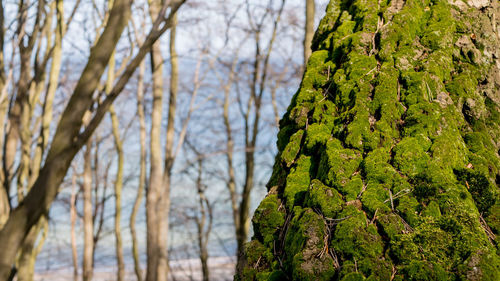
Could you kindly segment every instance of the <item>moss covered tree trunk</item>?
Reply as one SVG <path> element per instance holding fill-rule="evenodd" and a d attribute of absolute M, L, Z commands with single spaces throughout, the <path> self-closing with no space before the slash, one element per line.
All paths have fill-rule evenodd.
<path fill-rule="evenodd" d="M 277 155 L 272 177 L 268 185 L 269 192 L 256 211 L 253 219 L 254 237 L 246 246 L 246 266 L 235 277 L 242 280 L 433 280 L 500 280 L 500 262 L 497 236 L 500 229 L 500 204 L 499 195 L 500 173 L 500 12 L 499 1 L 487 0 L 398 0 L 388 1 L 366 0 L 331 1 L 315 35 L 312 46 L 313 51 L 301 84 L 280 124 Z"/>

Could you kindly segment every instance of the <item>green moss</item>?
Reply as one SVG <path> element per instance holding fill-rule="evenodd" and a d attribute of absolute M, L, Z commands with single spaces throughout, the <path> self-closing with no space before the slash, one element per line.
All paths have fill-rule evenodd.
<path fill-rule="evenodd" d="M 402 216 L 410 226 L 415 226 L 419 224 L 420 218 L 419 220 L 418 210 L 420 205 L 416 199 L 417 198 L 411 197 L 406 197 L 406 196 L 396 200 L 397 204 L 396 210 L 397 209 L 402 215 Z"/>
<path fill-rule="evenodd" d="M 380 183 L 391 183 L 393 179 L 397 174 L 397 171 L 389 163 L 391 157 L 390 148 L 384 147 L 380 147 L 373 151 L 369 152 L 362 162 L 362 167 L 367 181 L 376 181 Z"/>
<path fill-rule="evenodd" d="M 449 48 L 452 46 L 453 34 L 455 30 L 455 21 L 451 15 L 451 11 L 449 6 L 447 2 L 441 1 L 436 1 L 431 12 L 426 28 L 422 35 L 421 40 L 422 44 L 432 50 L 436 50 Z"/>
<path fill-rule="evenodd" d="M 286 186 L 284 192 L 284 196 L 286 199 L 286 207 L 291 210 L 295 204 L 300 204 L 303 200 L 307 191 L 309 186 L 310 180 L 309 170 L 311 166 L 311 157 L 301 156 L 298 160 L 296 166 L 291 169 L 290 173 L 287 177 L 286 182 Z"/>
<path fill-rule="evenodd" d="M 413 177 L 423 172 L 426 166 L 430 159 L 429 155 L 425 152 L 419 144 L 416 138 L 409 137 L 404 139 L 395 146 L 393 150 L 394 156 L 393 161 L 396 168 L 403 173 L 409 177 Z"/>
<path fill-rule="evenodd" d="M 488 229 L 499 235 L 500 207 L 498 198 L 500 177 L 500 158 L 498 154 L 498 140 L 500 136 L 500 108 L 492 98 L 495 94 L 492 50 L 498 44 L 496 34 L 484 27 L 491 21 L 487 14 L 472 7 L 463 11 L 444 0 L 406 0 L 402 6 L 398 1 L 351 0 L 345 1 L 330 1 L 325 18 L 321 21 L 313 43 L 314 52 L 308 64 L 301 84 L 280 124 L 277 158 L 269 185 L 271 195 L 264 199 L 253 219 L 256 245 L 249 247 L 248 263 L 244 271 L 247 280 L 423 280 L 499 280 L 500 265 L 497 243 L 487 236 Z M 255 265 L 259 256 L 264 263 Z M 332 255 L 338 263 L 334 265 Z"/>
<path fill-rule="evenodd" d="M 489 226 L 496 235 L 500 235 L 500 200 L 497 200 L 495 205 L 492 206 L 489 211 L 489 215 L 486 219 L 487 222 Z"/>
<path fill-rule="evenodd" d="M 438 224 L 441 229 L 447 232 L 449 232 L 453 234 L 459 234 L 462 230 L 462 226 L 458 223 L 456 219 L 449 217 L 445 218 L 443 217 L 438 220 Z"/>
<path fill-rule="evenodd" d="M 404 226 L 399 216 L 391 212 L 387 212 L 379 211 L 377 213 L 377 217 L 376 219 L 380 226 L 383 232 L 390 240 L 394 240 L 397 239 L 398 235 L 402 234 L 404 231 Z"/>
<path fill-rule="evenodd" d="M 309 126 L 308 127 L 306 131 L 306 147 L 308 150 L 312 150 L 319 145 L 325 145 L 328 140 L 331 136 L 330 131 L 326 125 L 324 124 L 313 124 Z"/>
<path fill-rule="evenodd" d="M 363 188 L 364 184 L 362 178 L 360 174 L 355 174 L 343 187 L 342 185 L 341 189 L 344 194 L 346 201 L 350 201 L 355 200 L 360 193 Z"/>
<path fill-rule="evenodd" d="M 358 169 L 362 158 L 360 153 L 349 149 L 343 149 L 338 140 L 329 140 L 327 143 L 326 148 L 321 157 L 318 174 L 323 176 L 321 178 L 327 185 L 337 187 L 342 191 L 342 186 L 344 186 L 350 178 Z"/>
<path fill-rule="evenodd" d="M 423 134 L 431 138 L 438 136 L 439 132 L 442 131 L 442 117 L 439 109 L 439 105 L 436 103 L 421 102 L 414 105 L 411 105 L 406 112 L 407 116 L 405 120 L 404 136 L 417 136 Z M 428 94 L 423 94 L 423 96 L 421 91 L 422 98 Z M 424 93 L 430 93 L 426 89 Z M 431 89 L 430 94 L 434 95 Z"/>
<path fill-rule="evenodd" d="M 373 224 L 367 225 L 367 219 L 363 212 L 362 212 L 350 206 L 340 214 L 340 217 L 349 218 L 340 222 L 336 227 L 332 242 L 332 246 L 336 251 L 342 261 L 347 260 L 356 260 L 357 268 L 365 276 L 376 275 L 379 280 L 384 280 L 390 277 L 391 266 L 389 262 L 382 258 L 384 248 L 382 240 L 378 233 L 376 228 Z M 342 274 L 349 274 L 348 270 L 357 270 L 351 267 L 351 269 L 347 268 L 343 269 Z"/>
<path fill-rule="evenodd" d="M 365 277 L 360 273 L 354 272 L 352 272 L 348 274 L 341 279 L 343 281 L 361 281 L 365 280 Z"/>
<path fill-rule="evenodd" d="M 467 148 L 458 132 L 454 133 L 444 133 L 438 136 L 434 141 L 430 150 L 430 153 L 432 153 L 433 159 L 444 164 L 453 168 L 458 168 L 467 166 Z"/>
<path fill-rule="evenodd" d="M 473 170 L 467 169 L 455 170 L 455 172 L 457 175 L 457 180 L 468 187 L 468 189 L 474 200 L 479 211 L 487 216 L 489 212 L 490 207 L 494 205 L 497 197 L 494 192 L 495 189 L 493 188 L 487 178 L 482 174 Z"/>
<path fill-rule="evenodd" d="M 295 130 L 294 126 L 287 125 L 283 126 L 280 125 L 280 130 L 278 134 L 277 142 L 277 146 L 279 151 L 283 151 L 284 149 L 287 145 L 290 139 L 291 135 L 295 134 Z"/>
<path fill-rule="evenodd" d="M 434 217 L 432 218 L 438 219 L 441 215 L 439 204 L 435 201 L 431 201 L 425 208 L 422 212 L 422 215 L 427 216 Z"/>
<path fill-rule="evenodd" d="M 266 186 L 267 186 L 268 190 L 276 186 L 283 186 L 285 183 L 287 175 L 286 170 L 282 167 L 281 163 L 282 163 L 281 159 L 281 155 L 279 152 L 278 154 L 275 158 L 275 162 L 273 166 L 273 171 L 269 181 Z"/>
<path fill-rule="evenodd" d="M 276 238 L 276 233 L 279 228 L 284 222 L 284 214 L 278 210 L 281 203 L 276 194 L 270 194 L 262 201 L 258 207 L 255 212 L 252 220 L 255 234 L 258 240 L 262 243 L 267 246 L 272 245 L 272 241 Z"/>
<path fill-rule="evenodd" d="M 481 250 L 478 250 L 471 255 L 463 265 L 459 267 L 459 272 L 461 276 L 467 277 L 467 280 L 472 280 L 476 281 L 481 280 L 491 281 L 500 279 L 500 270 L 499 266 L 498 255 L 492 254 L 488 254 Z"/>
<path fill-rule="evenodd" d="M 311 181 L 310 188 L 307 194 L 306 199 L 305 205 L 314 209 L 317 209 L 322 212 L 325 216 L 330 218 L 334 218 L 338 212 L 342 210 L 342 206 L 344 202 L 342 199 L 342 197 L 336 190 L 325 185 L 319 180 L 315 179 Z"/>
<path fill-rule="evenodd" d="M 425 261 L 414 260 L 408 265 L 402 268 L 402 274 L 404 274 L 405 280 L 420 281 L 443 280 L 453 280 L 449 275 L 442 267 L 437 264 Z"/>
<path fill-rule="evenodd" d="M 327 127 L 324 131 L 332 131 L 334 127 L 334 121 L 337 116 L 337 108 L 333 102 L 325 98 L 325 99 L 319 102 L 318 103 L 314 110 L 311 120 L 313 124 L 318 123 L 323 125 Z M 330 95 L 329 90 L 325 89 L 324 95 Z"/>
<path fill-rule="evenodd" d="M 285 163 L 287 167 L 289 167 L 294 163 L 299 152 L 301 147 L 303 135 L 304 135 L 304 131 L 303 130 L 299 130 L 291 136 L 289 141 L 285 148 L 283 150 L 281 154 L 281 158 Z"/>
<path fill-rule="evenodd" d="M 384 185 L 372 181 L 368 183 L 366 189 L 362 195 L 361 198 L 364 207 L 372 214 L 377 210 L 382 211 L 390 211 L 390 202 L 388 199 L 390 198 L 389 191 Z M 383 202 L 388 200 L 387 204 Z"/>
<path fill-rule="evenodd" d="M 245 245 L 245 255 L 248 266 L 245 267 L 240 277 L 241 280 L 254 280 L 258 279 L 259 272 L 265 272 L 269 269 L 272 262 L 273 257 L 270 250 L 256 240 L 252 240 Z"/>
<path fill-rule="evenodd" d="M 319 280 L 329 280 L 335 273 L 332 261 L 327 254 L 321 258 L 317 258 L 324 246 L 325 225 L 321 217 L 310 209 L 307 208 L 295 215 L 291 222 L 291 226 L 285 238 L 285 253 L 287 262 L 285 266 L 294 280 Z"/>

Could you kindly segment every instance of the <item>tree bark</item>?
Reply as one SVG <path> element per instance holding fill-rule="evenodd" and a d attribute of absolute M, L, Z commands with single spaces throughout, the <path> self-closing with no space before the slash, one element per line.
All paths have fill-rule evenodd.
<path fill-rule="evenodd" d="M 200 209 L 200 217 L 196 217 L 197 229 L 198 233 L 197 238 L 198 238 L 199 256 L 201 264 L 202 270 L 202 281 L 208 281 L 210 278 L 208 263 L 208 247 L 209 236 L 211 231 L 212 225 L 212 214 L 211 207 L 205 192 L 206 188 L 204 184 L 202 179 L 203 171 L 203 160 L 202 156 L 197 153 L 198 159 L 198 167 L 196 183 L 198 195 L 198 205 Z"/>
<path fill-rule="evenodd" d="M 359 1 L 341 2 L 331 0 L 313 40 L 311 53 L 301 85 L 280 124 L 276 162 L 268 186 L 268 193 L 253 216 L 254 238 L 245 246 L 244 265 L 236 275 L 238 280 L 253 280 L 263 275 L 272 280 L 498 280 L 500 276 L 500 257 L 497 250 L 500 210 L 499 190 L 500 178 L 499 138 L 500 134 L 500 35 L 499 31 L 500 7 L 498 1 L 436 1 L 420 0 L 392 1 L 388 4 L 377 1 Z"/>
<path fill-rule="evenodd" d="M 144 62 L 140 65 L 137 89 L 137 114 L 139 118 L 140 134 L 140 168 L 139 181 L 136 198 L 134 204 L 130 218 L 130 227 L 132 243 L 132 252 L 134 263 L 134 270 L 138 281 L 143 281 L 143 273 L 140 265 L 139 252 L 136 227 L 136 217 L 140 207 L 144 191 L 146 180 L 146 160 L 147 156 L 146 147 L 146 131 L 144 107 L 144 84 L 145 64 Z"/>
<path fill-rule="evenodd" d="M 120 136 L 119 127 L 119 123 L 118 118 L 115 112 L 113 107 L 110 108 L 110 113 L 112 121 L 113 133 L 115 141 L 115 146 L 117 151 L 118 157 L 117 170 L 115 182 L 114 186 L 115 192 L 115 235 L 116 245 L 117 271 L 117 280 L 121 281 L 124 279 L 125 269 L 123 253 L 123 247 L 121 231 L 121 199 L 123 183 L 123 169 L 124 161 L 123 142 Z"/>
<path fill-rule="evenodd" d="M 159 222 L 163 217 L 160 212 L 159 207 L 163 186 L 162 180 L 163 176 L 161 144 L 161 124 L 163 108 L 163 58 L 161 52 L 160 41 L 152 45 L 150 54 L 153 88 L 153 98 L 151 116 L 150 145 L 150 169 L 149 184 L 146 195 L 146 212 L 147 234 L 147 264 L 146 281 L 155 281 L 159 279 L 158 270 L 162 253 L 167 250 L 159 245 Z M 150 1 L 150 15 L 153 22 L 156 18 L 160 7 L 160 1 Z"/>
<path fill-rule="evenodd" d="M 94 220 L 92 198 L 92 171 L 91 162 L 92 142 L 88 140 L 84 154 L 84 160 L 83 183 L 82 187 L 83 191 L 83 224 L 84 238 L 82 267 L 83 273 L 83 280 L 88 281 L 92 280 L 93 272 L 94 243 Z"/>
<path fill-rule="evenodd" d="M 178 68 L 177 55 L 175 49 L 175 40 L 176 16 L 174 12 L 171 22 L 170 47 L 171 77 L 166 136 L 165 153 L 164 160 L 162 159 L 160 138 L 162 111 L 163 81 L 163 70 L 162 72 L 163 59 L 160 52 L 160 45 L 153 46 L 151 53 L 151 62 L 153 81 L 153 101 L 151 133 L 151 168 L 149 184 L 147 192 L 147 226 L 148 230 L 147 237 L 147 246 L 148 260 L 146 280 L 167 280 L 168 272 L 168 250 L 167 245 L 170 202 L 170 192 L 171 172 L 174 160 L 173 142 L 175 135 L 175 114 L 178 78 Z M 153 2 L 150 3 L 150 14 L 154 20 L 159 8 L 159 3 Z"/>
<path fill-rule="evenodd" d="M 6 112 L 7 112 L 9 99 L 7 91 L 7 76 L 5 72 L 4 55 L 4 4 L 2 1 L 0 4 L 0 136 L 3 136 L 4 136 Z M 2 187 L 0 187 L 0 231 L 3 227 L 3 226 L 7 220 L 10 212 L 10 202 L 8 194 L 8 191 L 3 184 L 5 176 L 3 166 L 0 170 L 0 182 L 2 183 Z M 3 160 L 3 154 L 4 139 L 0 137 L 0 156 Z"/>
<path fill-rule="evenodd" d="M 314 34 L 315 9 L 315 0 L 306 0 L 305 19 L 305 29 L 303 46 L 304 50 L 304 68 L 309 58 L 311 54 L 311 44 Z"/>
<path fill-rule="evenodd" d="M 76 237 L 75 227 L 76 223 L 77 216 L 76 209 L 76 203 L 77 193 L 76 189 L 77 185 L 76 181 L 77 179 L 76 171 L 75 168 L 72 172 L 72 188 L 70 202 L 70 212 L 71 242 L 72 253 L 73 271 L 73 281 L 77 281 L 79 276 L 78 271 L 79 266 L 78 263 L 78 257 Z"/>

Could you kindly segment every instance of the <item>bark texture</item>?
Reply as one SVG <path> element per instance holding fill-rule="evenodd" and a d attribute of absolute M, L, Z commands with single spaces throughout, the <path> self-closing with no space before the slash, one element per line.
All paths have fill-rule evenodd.
<path fill-rule="evenodd" d="M 497 1 L 483 0 L 411 0 L 403 1 L 352 0 L 348 1 L 331 1 L 312 42 L 313 51 L 300 86 L 280 124 L 277 146 L 279 151 L 268 187 L 270 191 L 253 216 L 254 237 L 245 247 L 246 266 L 237 273 L 236 279 L 249 280 L 500 280 L 500 262 L 497 236 L 500 230 L 500 203 L 498 199 L 500 179 L 500 31 L 500 7 Z"/>
<path fill-rule="evenodd" d="M 305 3 L 306 8 L 305 17 L 305 25 L 304 32 L 305 30 L 304 39 L 303 49 L 304 55 L 304 66 L 306 65 L 309 58 L 311 54 L 311 45 L 314 34 L 314 30 L 315 8 L 315 0 L 306 0 L 306 5 Z"/>

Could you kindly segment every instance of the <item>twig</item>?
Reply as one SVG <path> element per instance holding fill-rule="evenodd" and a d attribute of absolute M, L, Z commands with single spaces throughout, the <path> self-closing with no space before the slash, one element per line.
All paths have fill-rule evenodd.
<path fill-rule="evenodd" d="M 393 199 L 392 192 L 389 188 L 388 192 L 389 191 L 390 198 L 391 204 L 391 210 L 394 211 L 394 204 Z"/>
<path fill-rule="evenodd" d="M 362 195 L 367 188 L 367 184 L 363 184 L 362 190 L 361 190 L 356 199 L 360 199 Z"/>
<path fill-rule="evenodd" d="M 323 218 L 326 220 L 332 222 L 340 222 L 344 220 L 348 219 L 352 217 L 352 215 L 350 215 L 339 219 L 335 219 L 326 217 Z"/>
<path fill-rule="evenodd" d="M 485 231 L 486 234 L 489 240 L 492 245 L 495 245 L 494 242 L 496 238 L 495 234 L 493 232 L 486 222 L 482 216 L 482 215 L 479 216 L 481 225 Z"/>
<path fill-rule="evenodd" d="M 390 281 L 394 280 L 395 276 L 397 272 L 397 270 L 394 266 L 393 264 L 392 267 L 392 273 Z"/>
<path fill-rule="evenodd" d="M 398 214 L 394 212 L 401 220 L 405 228 L 405 232 L 403 233 L 409 233 L 414 231 L 412 227 Z"/>
<path fill-rule="evenodd" d="M 373 224 L 376 219 L 377 213 L 378 212 L 378 208 L 377 208 L 371 221 L 370 220 L 370 224 Z"/>
<path fill-rule="evenodd" d="M 400 191 L 393 195 L 392 200 L 393 198 L 393 200 L 403 196 L 411 192 L 412 191 L 408 189 L 404 189 Z M 392 199 L 389 199 L 391 198 L 387 199 L 383 202 L 386 203 L 388 202 Z M 403 193 L 404 192 L 406 193 Z M 404 194 L 401 194 L 402 193 Z"/>
<path fill-rule="evenodd" d="M 263 256 L 259 256 L 258 260 L 257 261 L 253 267 L 255 269 L 257 269 L 262 257 Z"/>

